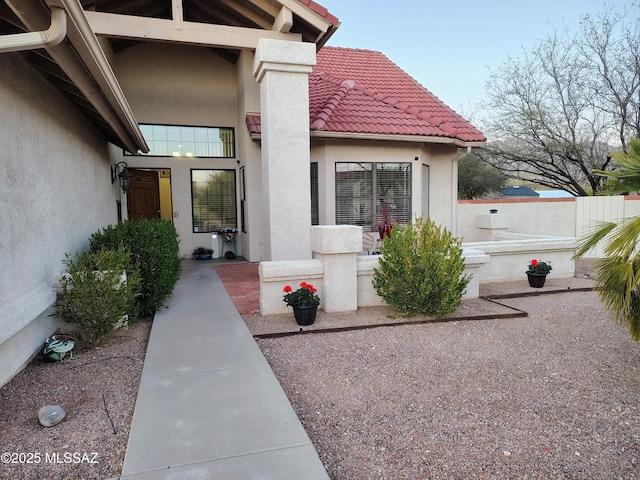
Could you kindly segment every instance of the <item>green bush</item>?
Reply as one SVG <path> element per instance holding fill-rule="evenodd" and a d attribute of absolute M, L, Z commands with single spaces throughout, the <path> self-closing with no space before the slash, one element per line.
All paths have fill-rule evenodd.
<path fill-rule="evenodd" d="M 164 302 L 171 293 L 180 273 L 179 241 L 177 232 L 173 223 L 166 220 L 143 219 L 135 221 L 128 220 L 113 226 L 109 226 L 102 230 L 93 234 L 90 239 L 91 251 L 95 252 L 104 249 L 116 249 L 122 246 L 127 247 L 131 253 L 131 268 L 137 268 L 141 276 L 140 296 L 138 298 L 138 304 L 140 315 L 145 316 L 153 315 L 156 310 L 164 306 Z"/>
<path fill-rule="evenodd" d="M 461 242 L 446 229 L 437 225 L 430 219 L 424 220 L 418 218 L 414 223 L 403 227 L 395 227 L 392 231 L 391 238 L 385 240 L 378 268 L 374 270 L 373 284 L 378 294 L 393 308 L 410 315 L 422 314 L 439 318 L 453 313 L 457 308 L 468 284 L 471 279 L 471 275 L 464 275 L 465 261 L 462 255 Z"/>
<path fill-rule="evenodd" d="M 61 278 L 59 291 L 54 312 L 55 316 L 79 328 L 78 334 L 88 347 L 95 345 L 118 324 L 123 321 L 127 324 L 137 318 L 136 299 L 139 291 L 140 277 L 137 269 L 128 269 L 130 253 L 126 248 L 95 252 L 88 252 L 78 255 L 74 261 L 67 255 L 65 262 L 67 273 Z M 127 271 L 126 281 L 123 282 L 122 274 Z"/>

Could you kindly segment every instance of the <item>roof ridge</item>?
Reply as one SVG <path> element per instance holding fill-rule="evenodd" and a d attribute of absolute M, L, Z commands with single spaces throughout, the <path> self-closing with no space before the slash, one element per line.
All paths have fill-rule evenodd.
<path fill-rule="evenodd" d="M 324 127 L 342 99 L 352 90 L 359 92 L 383 104 L 401 111 L 417 118 L 428 122 L 433 126 L 441 130 L 445 133 L 455 136 L 457 133 L 457 129 L 451 129 L 444 127 L 448 123 L 438 116 L 427 114 L 427 112 L 409 106 L 402 101 L 383 93 L 378 92 L 376 89 L 355 83 L 353 80 L 342 80 L 338 77 L 321 72 L 317 74 L 319 80 L 324 80 L 335 84 L 340 86 L 339 90 L 330 97 L 311 123 L 311 130 L 320 130 Z M 347 81 L 350 87 L 346 89 L 342 88 Z M 435 98 L 433 94 L 416 82 L 418 86 L 426 90 Z"/>
<path fill-rule="evenodd" d="M 337 91 L 328 98 L 324 106 L 320 110 L 310 125 L 310 130 L 318 130 L 322 129 L 344 97 L 348 94 L 350 90 L 354 88 L 355 84 L 354 80 L 342 80 L 339 85 Z M 329 75 L 327 75 L 327 81 L 337 84 L 338 79 Z M 321 72 L 318 76 L 321 81 L 324 78 Z"/>

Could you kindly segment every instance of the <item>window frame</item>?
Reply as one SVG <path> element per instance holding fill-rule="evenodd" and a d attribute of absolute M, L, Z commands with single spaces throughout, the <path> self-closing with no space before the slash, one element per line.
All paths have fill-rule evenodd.
<path fill-rule="evenodd" d="M 141 123 L 139 126 L 150 149 L 149 153 L 136 152 L 134 155 L 124 150 L 125 156 L 160 157 L 167 158 L 212 158 L 231 159 L 236 158 L 236 139 L 234 127 L 195 125 L 159 124 Z M 169 136 L 169 129 L 180 129 L 181 135 L 183 130 L 193 129 L 193 152 L 185 152 L 183 155 L 181 151 L 173 150 L 169 155 L 170 148 L 168 139 L 156 139 L 153 137 L 149 138 L 144 133 L 147 127 L 163 127 L 167 129 L 166 135 Z M 215 130 L 220 130 L 219 134 L 226 132 L 231 136 L 230 142 L 226 142 L 222 141 L 218 143 L 210 142 L 196 142 L 195 137 L 198 129 Z M 208 149 L 222 148 L 223 155 L 196 155 L 196 144 L 206 144 Z M 154 150 L 153 145 L 157 142 L 167 142 L 166 153 L 160 153 Z M 177 141 L 183 142 L 182 137 Z M 183 143 L 177 145 L 182 148 Z M 207 132 L 207 137 L 209 136 L 209 132 Z"/>
<path fill-rule="evenodd" d="M 396 194 L 390 198 L 400 200 L 404 205 L 403 214 L 400 219 L 391 212 L 391 219 L 403 224 L 409 222 L 412 216 L 413 184 L 412 175 L 413 167 L 411 162 L 363 162 L 346 161 L 342 162 L 335 162 L 335 224 L 354 225 L 373 228 L 376 223 L 376 219 L 380 218 L 382 206 L 390 203 L 385 201 L 385 192 L 379 192 L 380 182 L 379 176 L 383 166 L 388 165 L 399 166 L 398 173 L 405 169 L 405 194 Z M 348 183 L 340 185 L 339 173 L 348 172 L 352 170 L 339 171 L 339 165 L 359 165 L 365 174 L 363 178 L 365 194 L 357 196 L 340 196 L 340 192 Z M 361 214 L 349 216 L 340 212 L 340 202 L 351 199 L 359 199 L 359 211 L 364 208 L 366 217 L 355 223 L 352 219 L 358 217 L 362 218 Z M 366 173 L 370 176 L 367 182 Z M 352 172 L 358 172 L 355 168 Z"/>
<path fill-rule="evenodd" d="M 192 234 L 217 232 L 222 229 L 238 229 L 238 201 L 237 170 L 230 168 L 192 168 L 190 171 L 191 195 Z M 222 219 L 220 224 L 216 228 L 200 229 L 200 226 L 196 226 L 196 206 L 194 194 L 195 185 L 194 178 L 194 172 L 230 172 L 233 176 L 233 203 L 234 220 L 233 224 L 225 225 L 224 220 L 224 213 L 221 214 Z M 208 216 L 206 222 L 202 220 L 203 225 L 210 221 Z M 225 209 L 224 205 L 220 208 Z"/>

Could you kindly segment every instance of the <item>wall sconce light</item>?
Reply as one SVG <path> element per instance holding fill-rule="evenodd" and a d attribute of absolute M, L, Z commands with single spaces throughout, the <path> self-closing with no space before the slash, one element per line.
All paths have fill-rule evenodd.
<path fill-rule="evenodd" d="M 118 178 L 120 181 L 120 185 L 124 194 L 126 194 L 128 189 L 131 176 L 127 168 L 128 166 L 126 162 L 122 161 L 111 166 L 111 177 L 112 185 Z"/>

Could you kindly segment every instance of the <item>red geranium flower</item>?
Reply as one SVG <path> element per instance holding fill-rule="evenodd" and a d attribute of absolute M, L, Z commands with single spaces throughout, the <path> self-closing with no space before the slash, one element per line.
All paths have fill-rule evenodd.
<path fill-rule="evenodd" d="M 552 269 L 551 265 L 547 262 L 543 261 L 539 261 L 533 258 L 530 263 L 528 268 L 528 272 L 535 274 L 548 274 Z"/>
<path fill-rule="evenodd" d="M 320 299 L 316 293 L 317 289 L 312 285 L 306 282 L 300 282 L 300 288 L 294 291 L 289 285 L 284 287 L 285 294 L 283 300 L 290 306 L 304 306 L 319 305 Z"/>

